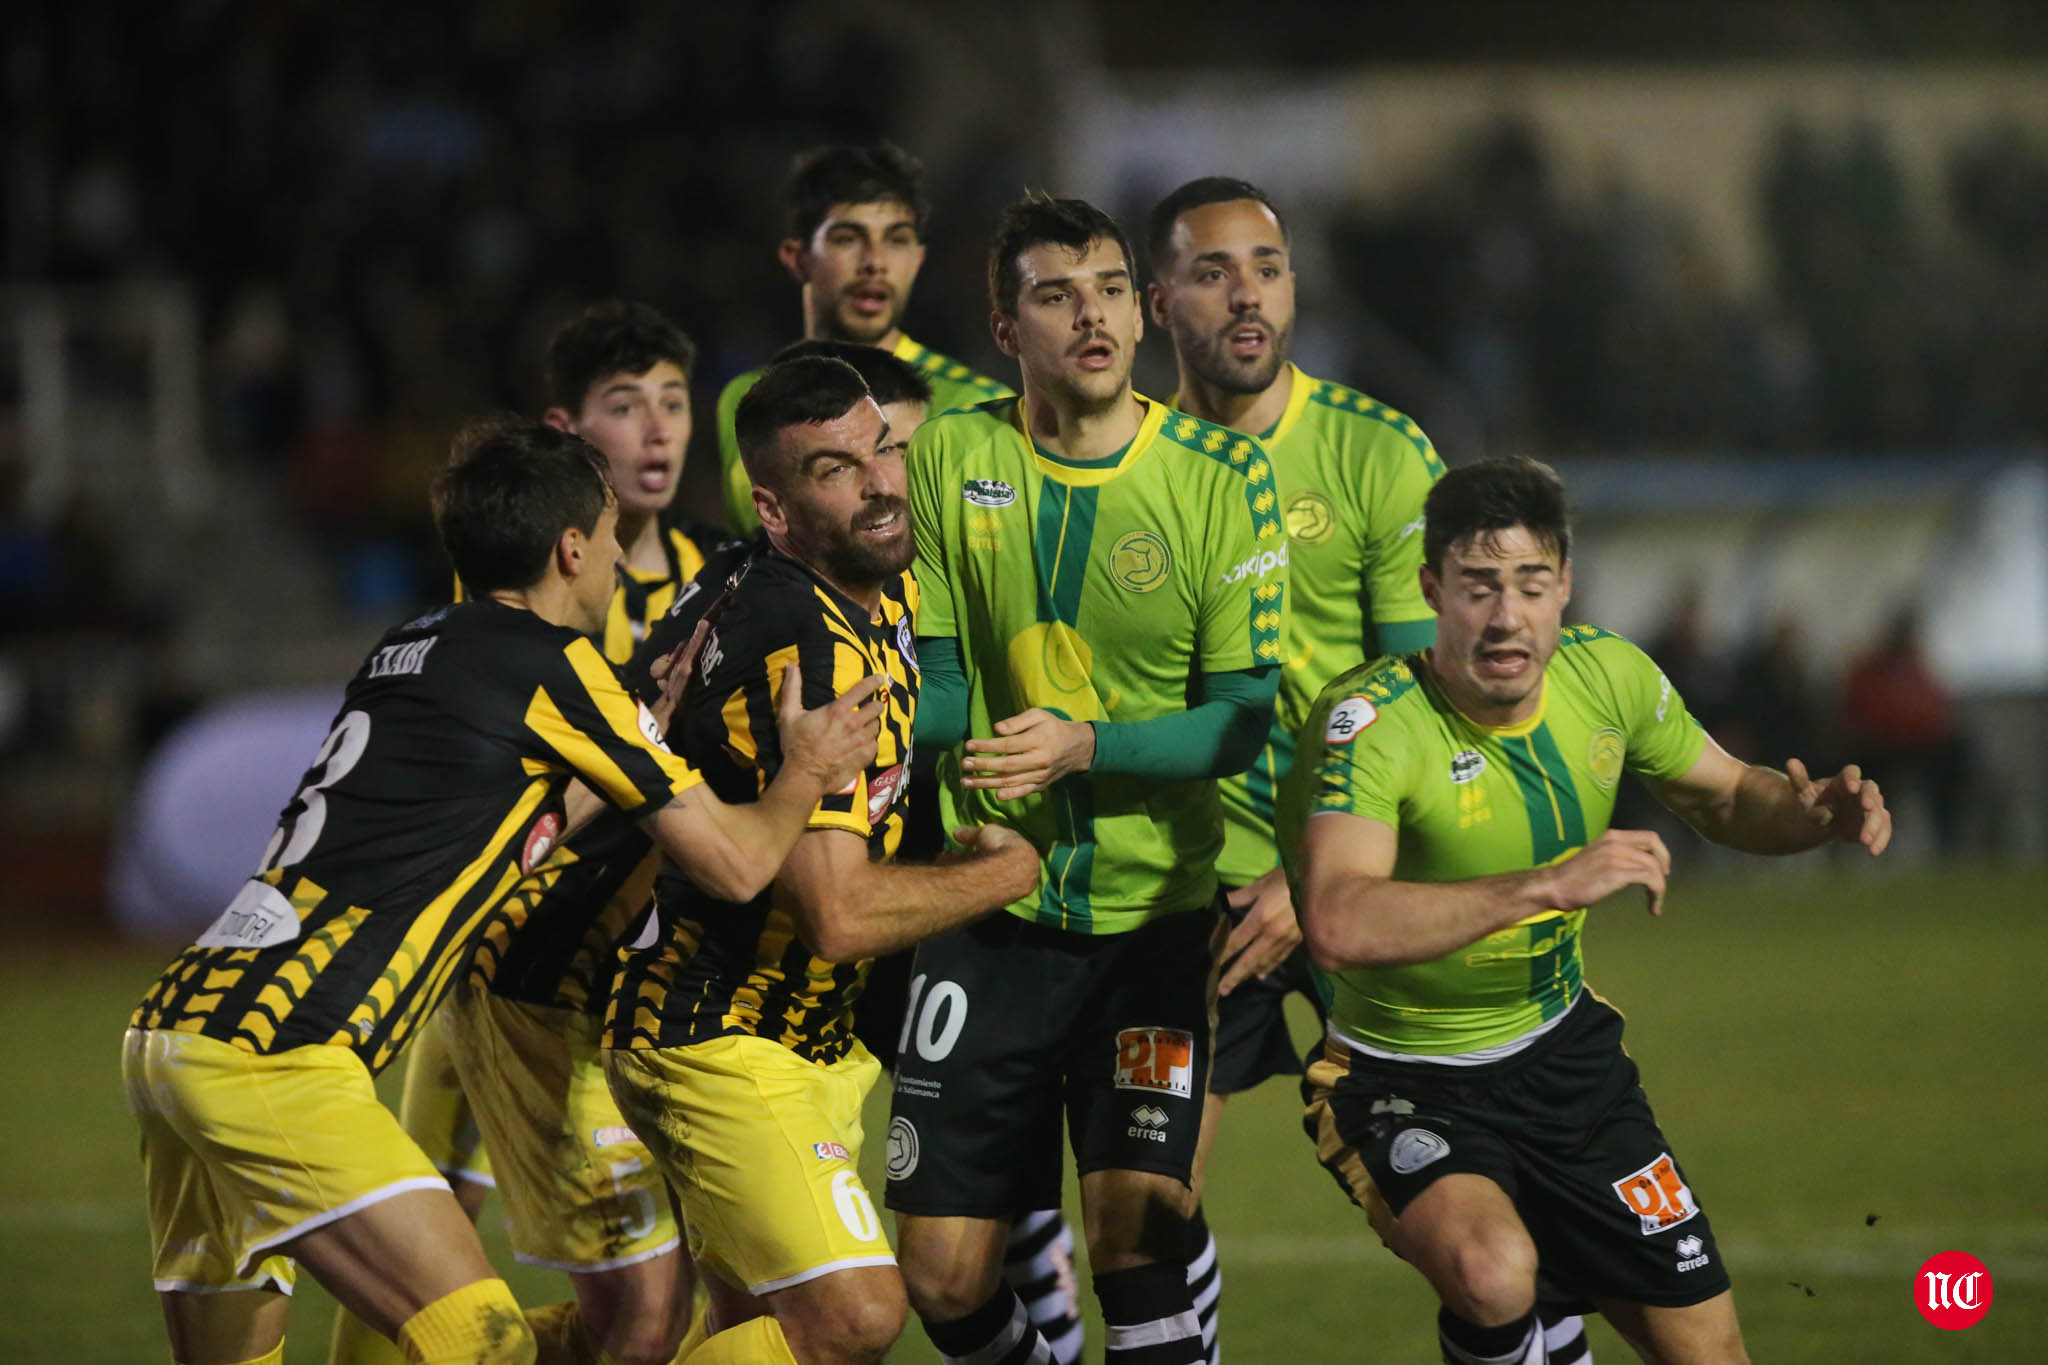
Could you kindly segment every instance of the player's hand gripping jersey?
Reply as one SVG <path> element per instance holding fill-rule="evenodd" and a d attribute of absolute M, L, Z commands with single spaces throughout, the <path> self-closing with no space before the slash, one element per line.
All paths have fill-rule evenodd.
<path fill-rule="evenodd" d="M 1653 780 L 1673 780 L 1687 772 L 1705 749 L 1706 736 L 1655 664 L 1632 643 L 1594 626 L 1567 626 L 1545 674 L 1538 713 L 1520 725 L 1496 728 L 1474 724 L 1447 702 L 1421 654 L 1377 661 L 1345 673 L 1324 690 L 1302 732 L 1302 753 L 1283 789 L 1280 837 L 1289 859 L 1296 857 L 1305 821 L 1327 811 L 1359 816 L 1393 826 L 1399 834 L 1394 881 L 1452 882 L 1551 865 L 1577 852 L 1607 830 L 1620 777 L 1626 768 Z M 1377 1051 L 1426 1056 L 1462 1054 L 1510 1042 L 1562 1014 L 1580 993 L 1582 909 L 1546 912 L 1426 964 L 1344 971 L 1323 977 L 1333 1032 Z"/>
<path fill-rule="evenodd" d="M 903 335 L 890 352 L 915 368 L 933 390 L 928 413 L 933 416 L 1011 394 L 1010 388 Z M 760 527 L 753 505 L 750 479 L 742 463 L 734 426 L 738 403 L 767 370 L 765 366 L 742 373 L 727 384 L 717 403 L 717 423 L 723 488 L 728 517 L 737 534 L 750 535 Z"/>
<path fill-rule="evenodd" d="M 786 667 L 799 663 L 806 706 L 821 706 L 871 674 L 892 679 L 874 763 L 848 787 L 825 798 L 809 821 L 812 829 L 850 831 L 867 839 L 870 859 L 892 857 L 903 832 L 905 782 L 918 689 L 913 623 L 919 587 L 907 572 L 884 585 L 879 620 L 805 567 L 758 541 L 718 553 L 693 591 L 651 633 L 632 670 L 686 642 L 701 618 L 713 620 L 670 735 L 681 752 L 697 754 L 712 790 L 731 804 L 755 800 L 780 769 L 781 753 L 775 718 Z M 671 866 L 661 873 L 654 938 L 624 950 L 607 1026 L 608 1046 L 671 1048 L 730 1035 L 756 1035 L 780 1043 L 808 1061 L 829 1063 L 844 1055 L 852 1040 L 851 1007 L 864 985 L 868 961 L 834 964 L 811 955 L 773 885 L 748 905 L 737 905 L 709 896 Z"/>
<path fill-rule="evenodd" d="M 1225 883 L 1245 886 L 1279 862 L 1272 835 L 1274 788 L 1291 763 L 1296 735 L 1320 691 L 1333 677 L 1367 658 L 1428 641 L 1380 643 L 1380 628 L 1417 622 L 1433 634 L 1433 618 L 1420 590 L 1423 500 L 1445 468 L 1422 430 L 1408 417 L 1354 390 L 1306 375 L 1293 366 L 1290 400 L 1278 423 L 1261 438 L 1272 467 L 1287 539 L 1289 605 L 1278 704 L 1270 739 L 1250 771 L 1224 781 L 1225 850 L 1217 868 Z"/>
<path fill-rule="evenodd" d="M 561 829 L 560 790 L 578 776 L 631 818 L 656 810 L 703 777 L 662 747 L 649 717 L 587 637 L 516 608 L 482 600 L 440 609 L 387 633 L 349 685 L 336 723 L 286 809 L 256 875 L 209 930 L 171 965 L 134 1012 L 132 1027 L 194 1032 L 265 1055 L 312 1043 L 350 1047 L 374 1073 L 391 1060 L 452 979 L 479 928 L 548 854 Z"/>
<path fill-rule="evenodd" d="M 969 735 L 991 736 L 994 722 L 1037 706 L 1074 721 L 1136 722 L 1188 709 L 1198 675 L 1278 665 L 1288 575 L 1278 500 L 1268 460 L 1259 442 L 1145 399 L 1146 414 L 1134 440 L 1113 458 L 1087 465 L 1067 463 L 1039 449 L 1022 430 L 1019 401 L 1009 397 L 927 422 L 913 438 L 908 485 L 919 548 L 920 634 L 958 639 L 970 696 Z M 1025 919 L 1084 934 L 1125 932 L 1160 914 L 1203 906 L 1214 896 L 1222 817 L 1215 780 L 1163 781 L 1075 773 L 1043 793 L 1007 803 L 957 785 L 958 752 L 944 761 L 946 827 L 992 822 L 1014 827 L 1037 845 L 1042 859 L 1040 891 L 1008 908 Z"/>

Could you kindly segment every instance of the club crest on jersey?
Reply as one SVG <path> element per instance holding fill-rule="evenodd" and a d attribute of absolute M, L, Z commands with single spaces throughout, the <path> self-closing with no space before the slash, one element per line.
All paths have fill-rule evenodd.
<path fill-rule="evenodd" d="M 1596 783 L 1605 790 L 1616 786 L 1622 771 L 1626 749 L 1624 737 L 1618 729 L 1604 728 L 1593 734 L 1589 742 L 1587 756 L 1589 770 Z"/>
<path fill-rule="evenodd" d="M 895 640 L 896 647 L 908 666 L 914 670 L 920 670 L 911 619 L 907 614 L 898 623 Z"/>
<path fill-rule="evenodd" d="M 1318 544 L 1328 539 L 1335 529 L 1336 517 L 1330 500 L 1318 491 L 1305 489 L 1298 492 L 1287 502 L 1285 514 L 1286 532 L 1290 542 Z"/>
<path fill-rule="evenodd" d="M 1487 760 L 1483 754 L 1475 750 L 1468 749 L 1459 752 L 1452 758 L 1449 769 L 1449 780 L 1454 784 L 1468 783 L 1482 774 L 1487 766 Z"/>
<path fill-rule="evenodd" d="M 529 831 L 523 846 L 520 862 L 521 874 L 531 873 L 543 861 L 556 845 L 562 831 L 562 817 L 555 812 L 549 811 L 540 816 Z"/>
<path fill-rule="evenodd" d="M 665 753 L 669 751 L 659 723 L 644 702 L 636 702 L 639 727 L 643 735 L 651 744 Z"/>
<path fill-rule="evenodd" d="M 1188 1031 L 1168 1028 L 1146 1027 L 1121 1030 L 1116 1037 L 1117 1056 L 1114 1082 L 1115 1088 L 1155 1091 L 1186 1098 L 1192 1095 L 1193 1035 Z"/>
<path fill-rule="evenodd" d="M 996 479 L 968 479 L 963 486 L 963 497 L 965 501 L 981 507 L 998 508 L 1013 504 L 1017 497 L 1016 489 L 1009 483 Z"/>
<path fill-rule="evenodd" d="M 1163 584 L 1171 573 L 1172 557 L 1164 541 L 1152 531 L 1139 530 L 1126 533 L 1113 544 L 1109 560 L 1110 576 L 1122 587 L 1135 593 L 1149 593 Z"/>
<path fill-rule="evenodd" d="M 1333 708 L 1326 723 L 1325 736 L 1327 743 L 1334 744 L 1350 743 L 1359 732 L 1373 724 L 1378 718 L 1377 708 L 1367 698 L 1354 696 L 1346 699 Z"/>

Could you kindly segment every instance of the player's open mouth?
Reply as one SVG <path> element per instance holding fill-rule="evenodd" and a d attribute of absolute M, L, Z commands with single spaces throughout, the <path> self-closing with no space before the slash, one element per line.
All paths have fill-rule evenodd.
<path fill-rule="evenodd" d="M 893 511 L 880 520 L 858 525 L 855 528 L 859 535 L 873 539 L 891 539 L 907 525 L 902 511 Z"/>
<path fill-rule="evenodd" d="M 1269 336 L 1261 326 L 1246 326 L 1233 329 L 1228 335 L 1228 346 L 1232 355 L 1242 360 L 1262 355 L 1269 345 Z"/>
<path fill-rule="evenodd" d="M 1095 341 L 1083 344 L 1075 353 L 1076 362 L 1084 369 L 1095 371 L 1104 371 L 1115 362 L 1115 347 L 1107 342 Z"/>
<path fill-rule="evenodd" d="M 1494 678 L 1512 678 L 1521 676 L 1531 663 L 1532 656 L 1528 651 L 1517 649 L 1481 651 L 1476 658 L 1476 667 L 1480 676 Z"/>
<path fill-rule="evenodd" d="M 892 295 L 890 291 L 884 288 L 861 288 L 850 292 L 849 299 L 854 311 L 865 316 L 877 316 L 886 312 L 891 305 Z"/>
<path fill-rule="evenodd" d="M 636 477 L 637 484 L 641 491 L 648 493 L 662 493 L 668 491 L 673 481 L 673 472 L 667 461 L 643 466 L 639 470 Z"/>

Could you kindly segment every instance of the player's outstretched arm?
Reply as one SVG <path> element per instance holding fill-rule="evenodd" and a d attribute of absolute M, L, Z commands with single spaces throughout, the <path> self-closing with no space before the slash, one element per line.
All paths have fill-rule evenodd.
<path fill-rule="evenodd" d="M 755 803 L 728 806 L 702 785 L 690 788 L 644 822 L 652 839 L 693 881 L 716 897 L 736 902 L 749 901 L 769 884 L 805 829 L 812 811 L 825 794 L 846 787 L 874 758 L 887 677 L 870 676 L 827 705 L 808 710 L 803 707 L 798 666 L 792 662 L 785 676 L 777 716 L 784 758 L 779 773 Z"/>
<path fill-rule="evenodd" d="M 1645 888 L 1650 914 L 1659 913 L 1670 866 L 1669 853 L 1654 832 L 1610 830 L 1571 858 L 1549 867 L 1449 883 L 1411 883 L 1392 879 L 1397 849 L 1397 832 L 1383 821 L 1328 811 L 1309 820 L 1302 840 L 1299 910 L 1304 939 L 1318 967 L 1326 971 L 1426 963 L 1539 913 L 1585 907 L 1629 885 Z"/>
<path fill-rule="evenodd" d="M 1891 817 L 1877 782 L 1863 778 L 1855 764 L 1824 780 L 1813 781 L 1800 759 L 1789 759 L 1785 773 L 1741 762 L 1710 739 L 1698 760 L 1681 778 L 1650 786 L 1661 801 L 1707 839 L 1748 853 L 1777 855 L 1801 852 L 1834 840 L 1862 844 L 1873 856 L 1883 851 L 1891 838 Z"/>
<path fill-rule="evenodd" d="M 849 830 L 814 830 L 801 837 L 777 877 L 778 898 L 790 904 L 800 937 L 817 957 L 836 963 L 881 956 L 953 928 L 1025 897 L 1037 883 L 1039 860 L 1036 849 L 1020 835 L 1003 827 L 984 825 L 954 831 L 965 853 L 934 864 L 900 864 L 869 861 L 866 838 Z"/>

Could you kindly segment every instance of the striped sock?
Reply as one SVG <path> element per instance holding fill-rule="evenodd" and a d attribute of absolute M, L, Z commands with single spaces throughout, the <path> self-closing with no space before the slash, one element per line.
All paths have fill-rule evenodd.
<path fill-rule="evenodd" d="M 1105 1332 L 1104 1365 L 1204 1365 L 1207 1355 L 1183 1265 L 1177 1262 L 1161 1262 L 1095 1275 L 1092 1281 L 1102 1308 Z"/>
<path fill-rule="evenodd" d="M 925 1321 L 925 1331 L 947 1365 L 1053 1365 L 1054 1357 L 1050 1347 L 1033 1324 L 1020 1299 L 1005 1282 L 986 1303 L 963 1318 L 942 1322 Z"/>
<path fill-rule="evenodd" d="M 1446 1365 L 1547 1365 L 1544 1331 L 1533 1310 L 1514 1322 L 1494 1327 L 1484 1327 L 1452 1314 L 1448 1308 L 1441 1308 L 1438 1315 L 1441 1358 Z"/>
<path fill-rule="evenodd" d="M 1593 1357 L 1582 1316 L 1566 1312 L 1561 1309 L 1539 1304 L 1537 1311 L 1544 1337 L 1549 1365 L 1592 1365 Z"/>
<path fill-rule="evenodd" d="M 1050 1347 L 1058 1365 L 1079 1365 L 1084 1343 L 1084 1331 L 1079 1312 L 1078 1288 L 1073 1269 L 1073 1233 L 1058 1209 L 1027 1213 L 1013 1223 L 1004 1266 L 1005 1279 L 1023 1302 L 1031 1320 Z"/>
<path fill-rule="evenodd" d="M 1202 1211 L 1198 1206 L 1188 1225 L 1189 1260 L 1186 1269 L 1186 1278 L 1192 1293 L 1209 1365 L 1221 1365 L 1219 1331 L 1222 1278 L 1215 1240 Z"/>

